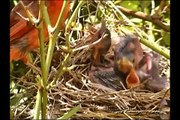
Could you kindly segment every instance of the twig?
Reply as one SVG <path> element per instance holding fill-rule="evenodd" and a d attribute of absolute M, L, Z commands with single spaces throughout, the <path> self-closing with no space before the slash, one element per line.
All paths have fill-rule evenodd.
<path fill-rule="evenodd" d="M 147 39 L 149 38 L 147 34 L 143 31 L 142 31 L 133 23 L 116 7 L 111 1 L 108 1 L 108 2 L 111 6 L 108 7 L 113 7 L 117 12 L 119 14 L 124 18 L 122 19 L 125 19 L 133 28 L 141 38 L 140 42 L 142 43 L 153 50 L 162 55 L 168 59 L 170 59 L 170 54 L 169 50 L 160 46 L 154 42 L 150 41 L 147 40 L 143 38 L 144 35 Z"/>
<path fill-rule="evenodd" d="M 39 19 L 36 19 L 33 15 L 28 9 L 27 6 L 24 5 L 23 1 L 20 0 L 20 3 L 25 11 L 27 16 L 29 17 L 24 20 L 27 20 L 33 24 L 31 25 L 35 25 L 37 27 L 36 25 L 39 23 Z M 18 15 L 24 19 L 24 17 L 22 15 L 18 14 Z"/>
<path fill-rule="evenodd" d="M 91 44 L 82 46 L 83 47 L 76 48 L 72 50 L 73 52 L 87 48 L 90 48 L 97 44 L 104 38 L 108 35 L 106 34 L 104 35 L 99 39 Z"/>
<path fill-rule="evenodd" d="M 38 74 L 42 75 L 42 74 L 41 70 L 37 67 L 33 65 L 33 64 L 28 62 L 27 64 L 31 69 L 36 71 Z"/>
<path fill-rule="evenodd" d="M 154 24 L 159 27 L 168 32 L 170 31 L 170 26 L 168 26 L 164 24 L 159 20 L 158 19 L 154 19 L 151 15 L 148 15 L 144 13 L 143 12 L 130 10 L 121 6 L 118 6 L 119 9 L 124 13 L 135 17 L 140 18 L 144 20 L 152 22 Z"/>
<path fill-rule="evenodd" d="M 158 106 L 159 106 L 159 110 L 163 109 L 162 108 L 162 105 L 161 105 L 168 92 L 171 90 L 169 89 L 167 89 L 162 98 Z"/>
<path fill-rule="evenodd" d="M 129 116 L 126 112 L 125 110 L 123 113 L 123 114 L 129 118 L 131 120 L 133 120 L 133 118 Z"/>

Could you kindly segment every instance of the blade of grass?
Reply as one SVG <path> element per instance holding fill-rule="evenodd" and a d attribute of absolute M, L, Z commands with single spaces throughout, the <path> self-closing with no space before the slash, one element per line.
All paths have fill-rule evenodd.
<path fill-rule="evenodd" d="M 64 114 L 62 117 L 58 118 L 58 120 L 70 119 L 69 118 L 71 117 L 80 110 L 81 106 L 80 103 L 79 105 L 75 107 L 70 111 L 69 112 Z"/>

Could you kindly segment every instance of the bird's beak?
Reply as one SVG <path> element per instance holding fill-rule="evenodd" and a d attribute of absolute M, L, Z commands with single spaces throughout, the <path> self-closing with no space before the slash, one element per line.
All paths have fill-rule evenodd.
<path fill-rule="evenodd" d="M 138 75 L 137 76 L 136 72 L 134 68 L 132 68 L 126 78 L 127 89 L 128 88 L 133 88 L 139 86 L 140 82 Z"/>
<path fill-rule="evenodd" d="M 127 57 L 123 57 L 117 61 L 118 66 L 118 70 L 124 73 L 125 74 L 129 73 L 129 71 L 133 68 L 133 64 Z"/>

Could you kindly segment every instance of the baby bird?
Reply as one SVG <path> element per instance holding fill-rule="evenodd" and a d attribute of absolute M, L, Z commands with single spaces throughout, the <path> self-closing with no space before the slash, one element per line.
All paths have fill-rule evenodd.
<path fill-rule="evenodd" d="M 104 64 L 103 63 L 105 59 L 105 57 L 104 57 L 108 51 L 111 45 L 111 36 L 110 32 L 106 27 L 104 19 L 103 21 L 102 19 L 101 28 L 94 33 L 93 34 L 93 41 L 91 42 L 94 42 L 100 39 L 101 38 L 100 42 L 99 42 L 92 47 L 92 53 L 91 57 L 93 65 L 96 66 L 107 66 Z"/>
<path fill-rule="evenodd" d="M 102 84 L 107 87 L 111 88 L 115 90 L 121 90 L 126 88 L 132 88 L 137 86 L 141 83 L 140 82 L 138 75 L 136 73 L 134 66 L 134 62 L 136 55 L 139 55 L 136 53 L 139 48 L 137 50 L 137 45 L 134 44 L 139 41 L 134 41 L 138 39 L 136 39 L 131 36 L 121 37 L 122 41 L 115 47 L 114 58 L 114 63 L 112 66 L 114 67 L 107 68 L 103 68 L 100 70 L 95 71 L 92 78 L 93 78 L 95 82 Z"/>
<path fill-rule="evenodd" d="M 118 76 L 122 76 L 123 73 L 126 77 L 125 80 L 127 88 L 132 88 L 138 86 L 140 83 L 140 81 L 135 69 L 136 64 L 139 62 L 141 57 L 142 57 L 143 51 L 141 47 L 140 43 L 137 37 L 133 35 L 128 35 L 124 37 L 123 37 L 121 41 L 115 48 L 114 57 L 115 63 L 114 70 Z"/>
<path fill-rule="evenodd" d="M 139 77 L 142 83 L 144 80 L 148 80 L 145 83 L 145 89 L 147 89 L 153 92 L 158 92 L 167 87 L 168 83 L 167 78 L 166 76 L 162 77 L 159 76 L 159 67 L 158 65 L 159 59 L 154 57 L 156 56 L 154 55 L 151 56 L 149 53 L 146 53 L 142 59 L 139 63 L 139 68 L 136 69 L 138 70 L 136 70 Z"/>

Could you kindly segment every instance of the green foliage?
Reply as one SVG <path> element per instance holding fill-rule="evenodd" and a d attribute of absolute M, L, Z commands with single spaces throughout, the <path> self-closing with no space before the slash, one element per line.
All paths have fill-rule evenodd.
<path fill-rule="evenodd" d="M 57 120 L 62 120 L 71 118 L 74 114 L 80 110 L 81 105 L 77 105 L 79 106 L 75 106 L 75 107 L 71 109 L 72 110 L 66 113 L 61 117 Z"/>
<path fill-rule="evenodd" d="M 124 0 L 119 4 L 122 6 L 128 9 L 138 11 L 139 9 L 140 2 L 136 0 L 128 1 L 129 0 Z"/>
<path fill-rule="evenodd" d="M 168 32 L 162 32 L 163 40 L 164 44 L 169 47 L 170 45 L 170 33 Z"/>

